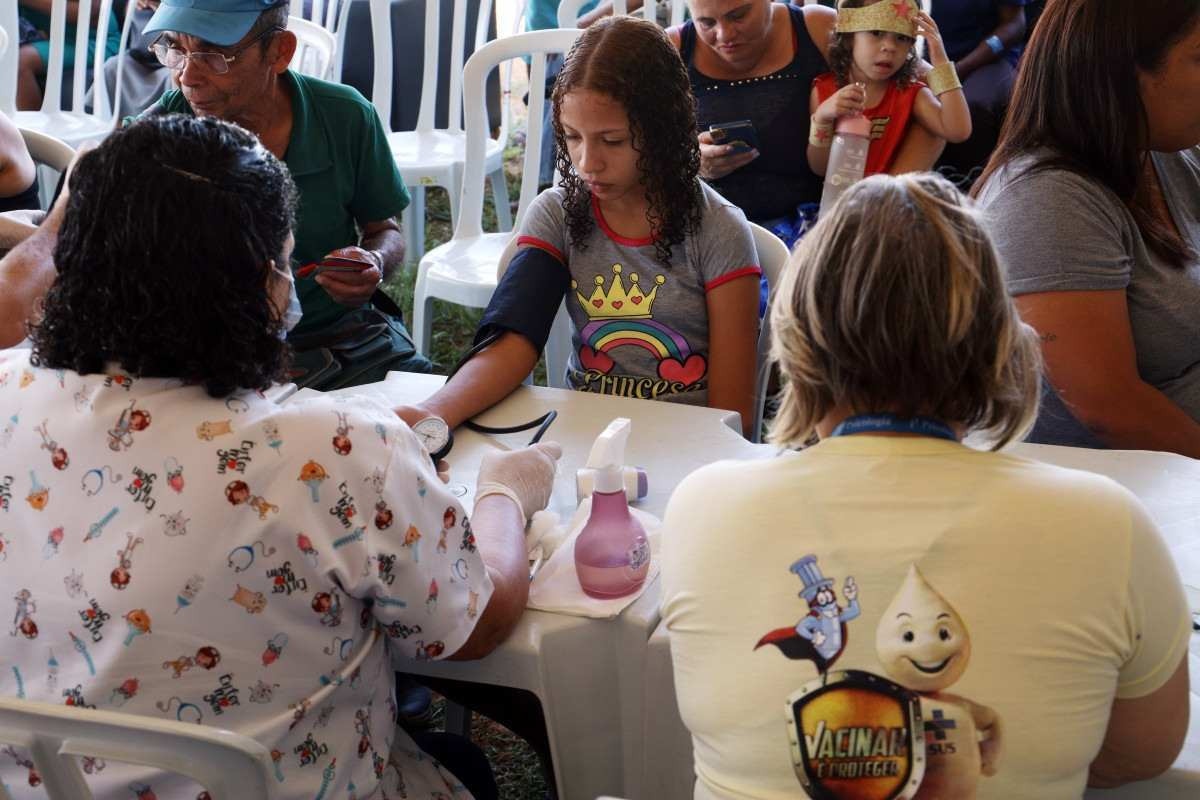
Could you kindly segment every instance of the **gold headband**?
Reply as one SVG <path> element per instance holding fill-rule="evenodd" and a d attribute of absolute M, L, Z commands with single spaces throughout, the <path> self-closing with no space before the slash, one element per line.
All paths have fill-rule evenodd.
<path fill-rule="evenodd" d="M 839 8 L 837 14 L 836 33 L 850 33 L 862 31 L 889 31 L 916 38 L 916 16 L 918 9 L 913 0 L 880 0 L 864 7 L 854 8 Z"/>

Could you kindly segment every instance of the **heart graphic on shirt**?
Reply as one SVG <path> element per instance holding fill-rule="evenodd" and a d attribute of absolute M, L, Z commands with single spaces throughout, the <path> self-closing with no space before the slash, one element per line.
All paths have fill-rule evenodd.
<path fill-rule="evenodd" d="M 603 300 L 598 298 L 593 300 L 592 299 L 592 303 L 595 307 L 600 308 L 603 304 Z"/>
<path fill-rule="evenodd" d="M 636 305 L 640 305 L 640 304 L 644 298 L 639 295 L 635 295 L 630 297 L 628 299 Z"/>
<path fill-rule="evenodd" d="M 612 358 L 605 353 L 596 351 L 589 346 L 583 345 L 580 350 L 579 355 L 580 361 L 585 370 L 596 371 L 606 375 L 613 368 L 614 362 Z"/>
<path fill-rule="evenodd" d="M 235 469 L 237 466 L 237 461 L 233 459 L 229 459 L 226 463 L 228 469 Z"/>
<path fill-rule="evenodd" d="M 622 301 L 616 300 L 618 301 L 613 301 L 612 304 L 614 308 L 619 310 L 623 305 L 623 301 Z"/>
<path fill-rule="evenodd" d="M 690 386 L 705 376 L 707 368 L 707 363 L 704 357 L 698 354 L 692 354 L 684 363 L 674 359 L 663 359 L 658 366 L 658 375 L 665 380 L 681 383 L 685 386 Z"/>

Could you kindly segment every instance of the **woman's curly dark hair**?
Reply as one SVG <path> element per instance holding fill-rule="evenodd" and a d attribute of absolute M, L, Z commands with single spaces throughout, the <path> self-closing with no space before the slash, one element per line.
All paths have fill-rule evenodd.
<path fill-rule="evenodd" d="M 853 60 L 853 51 L 854 33 L 839 33 L 835 31 L 831 34 L 828 55 L 828 61 L 839 87 L 843 87 L 851 83 L 851 67 Z M 904 63 L 892 77 L 900 88 L 906 88 L 917 81 L 917 66 L 918 56 L 915 45 L 911 47 Z M 867 0 L 843 0 L 838 4 L 838 8 L 860 8 L 870 4 Z"/>
<path fill-rule="evenodd" d="M 264 149 L 253 135 L 231 123 L 169 114 L 148 118 L 110 135 L 97 149 L 81 156 L 71 175 L 66 211 L 54 254 L 57 276 L 45 299 L 43 319 L 32 328 L 33 364 L 88 374 L 103 372 L 110 361 L 137 376 L 178 378 L 202 385 L 215 398 L 239 389 L 264 389 L 284 374 L 289 352 L 281 337 L 281 318 L 270 298 L 269 260 L 280 262 L 294 221 L 295 189 L 286 167 Z"/>
<path fill-rule="evenodd" d="M 686 68 L 664 31 L 655 24 L 641 19 L 620 15 L 604 19 L 585 29 L 569 52 L 554 87 L 552 97 L 556 166 L 562 178 L 566 219 L 572 245 L 581 248 L 594 227 L 590 193 L 572 167 L 560 118 L 563 98 L 572 91 L 585 90 L 605 94 L 626 109 L 634 148 L 638 155 L 637 165 L 648 202 L 647 216 L 655 243 L 656 257 L 668 266 L 673 248 L 699 227 L 702 195 L 698 180 L 699 148 L 696 136 L 695 104 Z"/>

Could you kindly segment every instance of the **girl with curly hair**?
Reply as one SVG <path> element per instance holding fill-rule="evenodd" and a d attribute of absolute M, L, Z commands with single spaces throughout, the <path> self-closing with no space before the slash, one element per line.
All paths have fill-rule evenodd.
<path fill-rule="evenodd" d="M 871 138 L 864 175 L 891 172 L 901 143 L 912 121 L 933 135 L 955 143 L 965 141 L 971 134 L 970 112 L 953 64 L 948 59 L 935 21 L 912 0 L 877 0 L 842 0 L 829 51 L 831 71 L 815 78 L 810 95 L 811 121 L 807 154 L 811 169 L 820 176 L 826 173 L 834 129 L 839 117 L 863 115 L 872 121 Z M 916 80 L 918 56 L 914 47 L 916 34 L 926 37 L 933 68 L 926 75 L 926 84 Z M 932 168 L 932 160 L 924 167 Z"/>
<path fill-rule="evenodd" d="M 666 400 L 736 410 L 746 425 L 753 417 L 760 269 L 750 228 L 743 212 L 698 180 L 699 157 L 694 106 L 686 69 L 666 34 L 653 23 L 624 16 L 604 19 L 583 31 L 566 58 L 551 97 L 561 183 L 535 198 L 502 260 L 503 275 L 476 335 L 481 348 L 436 395 L 411 412 L 413 418 L 435 413 L 452 427 L 506 397 L 534 367 L 563 300 L 572 326 L 571 353 L 565 375 L 550 375 L 572 389 L 634 398 Z"/>

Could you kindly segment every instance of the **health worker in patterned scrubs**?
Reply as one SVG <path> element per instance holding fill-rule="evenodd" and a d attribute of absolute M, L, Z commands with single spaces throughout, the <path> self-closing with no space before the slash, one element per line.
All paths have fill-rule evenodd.
<path fill-rule="evenodd" d="M 278 798 L 427 798 L 471 797 L 451 770 L 420 751 L 394 723 L 393 670 L 408 659 L 481 657 L 507 636 L 524 606 L 528 583 L 523 538 L 525 517 L 548 500 L 558 446 L 543 445 L 484 461 L 475 512 L 469 517 L 440 480 L 418 438 L 389 408 L 364 399 L 322 398 L 279 406 L 263 395 L 287 364 L 286 330 L 295 300 L 287 265 L 295 190 L 286 167 L 241 128 L 216 120 L 167 115 L 134 123 L 80 158 L 48 223 L 57 233 L 57 272 L 29 350 L 0 351 L 0 585 L 6 610 L 0 692 L 7 696 L 214 726 L 250 736 L 271 750 Z M 194 800 L 203 790 L 188 778 L 90 758 L 82 764 L 97 799 Z M 45 797 L 27 751 L 0 750 L 0 778 L 15 798 Z"/>

